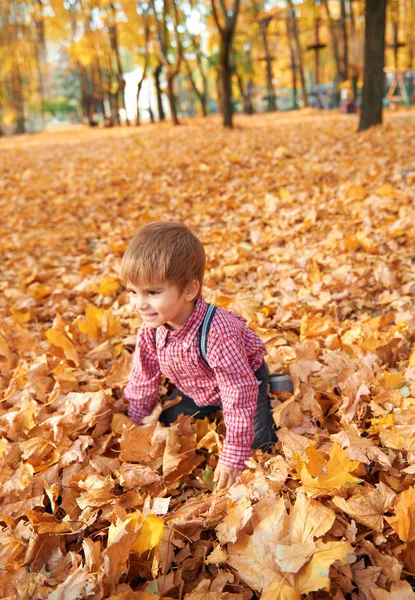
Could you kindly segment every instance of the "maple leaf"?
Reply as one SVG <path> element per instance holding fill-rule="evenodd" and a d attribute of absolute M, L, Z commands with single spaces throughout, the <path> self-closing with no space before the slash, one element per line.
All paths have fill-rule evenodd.
<path fill-rule="evenodd" d="M 321 458 L 304 462 L 299 458 L 297 470 L 299 473 L 303 488 L 308 493 L 313 496 L 329 493 L 333 493 L 343 487 L 349 487 L 361 482 L 362 480 L 350 474 L 357 469 L 359 465 L 359 461 L 351 461 L 343 449 L 337 444 L 333 444 L 330 452 L 328 461 L 321 462 Z M 316 476 L 311 475 L 310 469 L 314 472 Z M 319 452 L 317 456 L 321 456 Z"/>
<path fill-rule="evenodd" d="M 236 541 L 239 531 L 244 527 L 251 517 L 252 513 L 252 507 L 249 497 L 239 502 L 229 504 L 226 511 L 226 515 L 221 523 L 217 526 L 217 534 L 219 541 L 223 544 Z"/>
<path fill-rule="evenodd" d="M 329 571 L 332 564 L 336 561 L 347 563 L 353 554 L 353 547 L 347 542 L 329 542 L 325 543 L 317 540 L 315 551 L 310 561 L 297 573 L 295 581 L 296 588 L 303 594 L 322 589 L 329 589 L 330 580 L 329 577 Z"/>
<path fill-rule="evenodd" d="M 80 361 L 78 353 L 74 345 L 70 339 L 63 332 L 56 329 L 51 328 L 45 332 L 45 336 L 50 344 L 58 348 L 62 349 L 65 356 L 68 360 L 72 361 L 75 365 L 79 365 Z"/>
<path fill-rule="evenodd" d="M 381 482 L 375 488 L 367 487 L 357 488 L 356 493 L 347 500 L 338 496 L 333 497 L 333 502 L 342 510 L 361 523 L 379 532 L 383 532 L 383 520 L 384 514 L 395 498 L 395 493 L 389 488 Z"/>

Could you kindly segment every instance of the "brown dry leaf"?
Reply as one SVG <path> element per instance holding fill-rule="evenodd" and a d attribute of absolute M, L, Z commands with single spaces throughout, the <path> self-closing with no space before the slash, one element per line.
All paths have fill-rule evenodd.
<path fill-rule="evenodd" d="M 97 584 L 96 576 L 89 572 L 87 568 L 80 566 L 72 573 L 53 591 L 49 595 L 49 600 L 76 600 L 82 597 L 92 596 L 96 590 Z"/>
<path fill-rule="evenodd" d="M 339 496 L 332 498 L 335 505 L 349 515 L 354 519 L 372 529 L 379 532 L 383 532 L 384 522 L 384 514 L 388 509 L 392 503 L 396 495 L 391 489 L 381 482 L 374 488 L 368 487 L 360 487 L 356 489 L 356 493 L 347 500 Z"/>
<path fill-rule="evenodd" d="M 144 488 L 155 483 L 160 483 L 162 479 L 160 475 L 153 469 L 147 466 L 133 464 L 123 463 L 121 467 L 116 473 L 120 480 L 120 484 L 125 488 L 130 490 L 136 488 Z"/>
<path fill-rule="evenodd" d="M 254 515 L 252 519 L 253 532 L 251 536 L 244 533 L 240 534 L 236 543 L 228 545 L 228 563 L 241 574 L 246 582 L 254 589 L 266 589 L 275 581 L 282 581 L 284 577 L 276 564 L 271 551 L 286 534 L 286 508 L 283 499 L 262 498 L 254 508 Z"/>
<path fill-rule="evenodd" d="M 34 472 L 43 471 L 60 460 L 60 453 L 54 444 L 40 437 L 34 437 L 27 441 L 20 444 L 22 452 L 22 459 L 26 461 L 34 467 Z"/>
<path fill-rule="evenodd" d="M 226 515 L 221 523 L 217 526 L 217 537 L 221 544 L 232 543 L 236 541 L 239 532 L 246 524 L 252 516 L 252 508 L 250 499 L 247 498 L 239 502 L 230 502 L 227 507 L 226 511 Z"/>
<path fill-rule="evenodd" d="M 163 458 L 163 473 L 165 477 L 177 472 L 177 476 L 182 476 L 193 471 L 195 466 L 196 436 L 193 426 L 189 421 L 188 417 L 180 415 L 176 423 L 170 426 Z"/>
<path fill-rule="evenodd" d="M 152 447 L 151 443 L 154 427 L 150 425 L 144 426 L 135 426 L 128 429 L 123 429 L 120 441 L 121 451 L 120 456 L 120 460 L 124 462 L 149 462 L 151 458 Z"/>

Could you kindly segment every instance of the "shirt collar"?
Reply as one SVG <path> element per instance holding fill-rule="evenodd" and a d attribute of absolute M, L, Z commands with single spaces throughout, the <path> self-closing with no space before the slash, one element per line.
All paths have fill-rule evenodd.
<path fill-rule="evenodd" d="M 197 301 L 190 316 L 184 324 L 179 329 L 171 329 L 163 325 L 158 328 L 157 339 L 157 347 L 161 348 L 165 345 L 168 337 L 173 340 L 190 344 L 191 340 L 196 334 L 202 322 L 207 310 L 208 305 L 204 299 L 201 296 Z"/>

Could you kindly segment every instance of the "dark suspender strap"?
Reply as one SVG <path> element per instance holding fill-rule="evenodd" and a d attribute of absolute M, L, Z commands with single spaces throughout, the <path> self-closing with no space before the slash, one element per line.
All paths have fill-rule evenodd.
<path fill-rule="evenodd" d="M 200 354 L 207 367 L 209 366 L 207 359 L 207 348 L 208 336 L 209 330 L 217 308 L 216 306 L 209 304 L 205 316 L 199 329 L 198 336 L 198 341 Z"/>
<path fill-rule="evenodd" d="M 155 345 L 157 346 L 158 331 L 158 327 L 157 329 L 156 327 L 154 335 Z"/>

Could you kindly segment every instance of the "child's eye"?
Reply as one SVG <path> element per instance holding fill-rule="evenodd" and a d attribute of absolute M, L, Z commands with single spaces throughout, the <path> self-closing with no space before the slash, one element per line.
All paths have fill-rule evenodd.
<path fill-rule="evenodd" d="M 159 294 L 159 292 L 157 291 L 150 291 L 147 293 L 151 296 L 155 296 Z"/>

